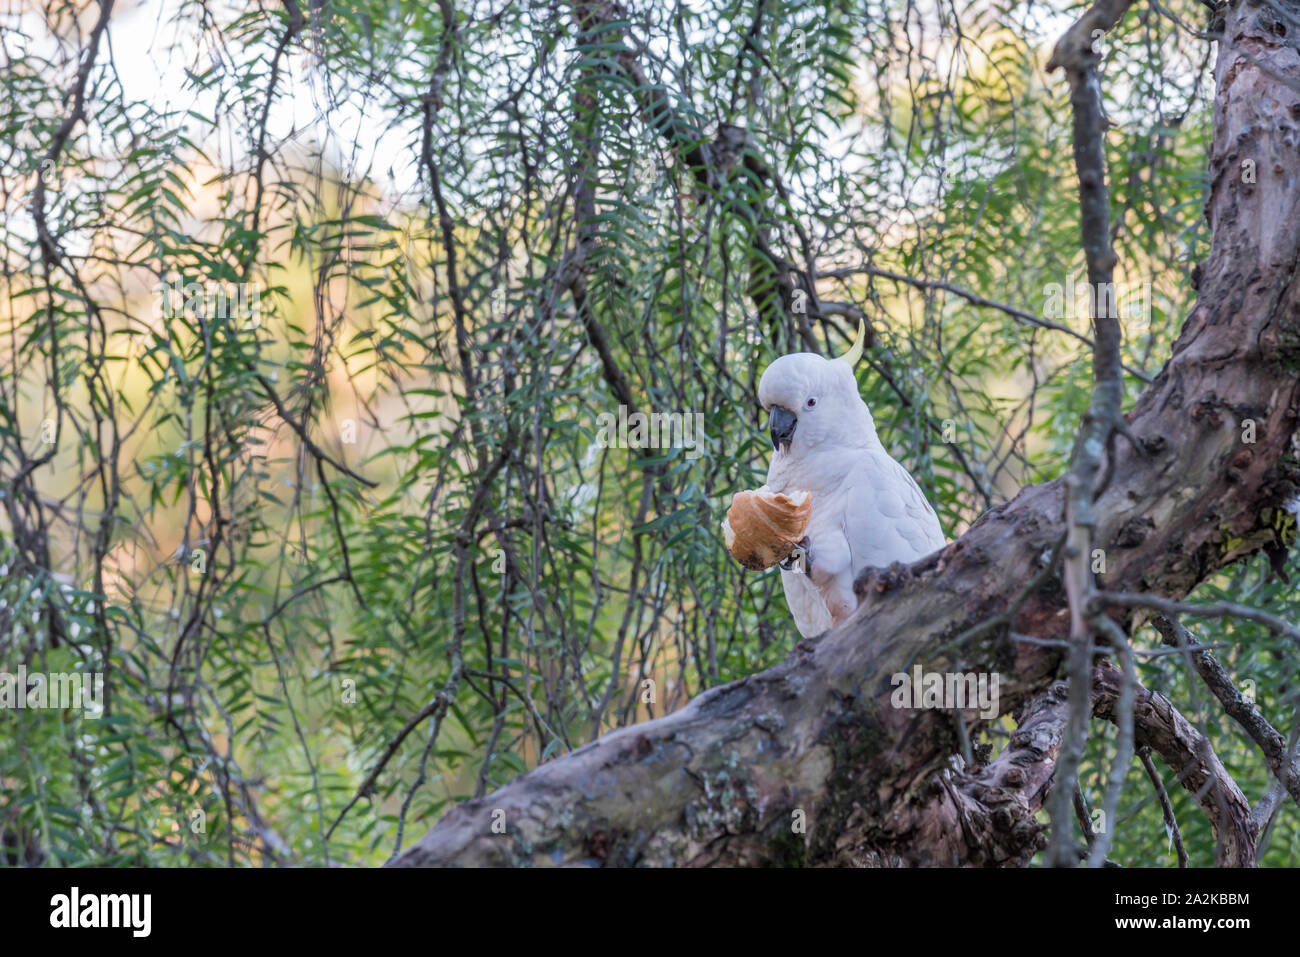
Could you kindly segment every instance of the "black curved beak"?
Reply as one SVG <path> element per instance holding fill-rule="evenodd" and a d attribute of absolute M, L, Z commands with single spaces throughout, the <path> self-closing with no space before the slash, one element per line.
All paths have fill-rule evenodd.
<path fill-rule="evenodd" d="M 788 452 L 797 424 L 797 416 L 783 407 L 775 405 L 770 408 L 769 429 L 771 439 L 774 449 L 779 450 L 783 444 Z"/>

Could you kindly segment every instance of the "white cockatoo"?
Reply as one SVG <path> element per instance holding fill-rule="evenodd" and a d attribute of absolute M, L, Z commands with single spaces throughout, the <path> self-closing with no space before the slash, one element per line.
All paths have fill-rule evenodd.
<path fill-rule="evenodd" d="M 946 545 L 937 515 L 910 474 L 880 444 L 870 412 L 860 396 L 853 368 L 863 351 L 865 328 L 860 322 L 857 340 L 845 356 L 829 360 L 809 352 L 778 357 L 763 373 L 757 393 L 762 406 L 770 413 L 769 428 L 774 451 L 764 490 L 775 493 L 811 492 L 811 518 L 800 550 L 780 567 L 787 603 L 802 636 L 813 637 L 842 622 L 858 605 L 853 582 L 865 568 L 918 560 Z"/>

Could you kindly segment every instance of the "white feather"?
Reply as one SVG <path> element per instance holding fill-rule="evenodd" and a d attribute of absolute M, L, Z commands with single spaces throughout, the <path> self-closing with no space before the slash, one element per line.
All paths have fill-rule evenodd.
<path fill-rule="evenodd" d="M 777 404 L 796 414 L 797 422 L 790 447 L 774 451 L 765 488 L 777 492 L 808 491 L 812 496 L 812 515 L 807 533 L 809 560 L 807 571 L 782 569 L 782 581 L 788 605 L 801 634 L 810 638 L 843 621 L 858 606 L 852 583 L 864 569 L 899 562 L 913 562 L 943 547 L 945 540 L 936 514 L 913 478 L 880 444 L 869 410 L 858 394 L 856 380 L 847 363 L 805 353 L 784 356 L 771 364 L 760 379 L 759 398 L 766 410 Z"/>

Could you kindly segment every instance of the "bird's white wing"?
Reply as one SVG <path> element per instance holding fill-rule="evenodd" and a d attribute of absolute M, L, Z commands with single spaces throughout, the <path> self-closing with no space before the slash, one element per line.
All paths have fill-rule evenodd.
<path fill-rule="evenodd" d="M 946 544 L 937 516 L 921 490 L 906 469 L 881 449 L 866 454 L 861 465 L 850 472 L 844 499 L 844 531 L 850 547 L 854 578 L 866 567 L 885 567 L 894 562 L 913 562 L 941 548 Z"/>

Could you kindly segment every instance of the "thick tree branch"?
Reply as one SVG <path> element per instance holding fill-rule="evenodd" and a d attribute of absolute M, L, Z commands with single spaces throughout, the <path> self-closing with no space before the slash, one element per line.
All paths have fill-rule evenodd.
<path fill-rule="evenodd" d="M 1227 671 L 1211 652 L 1204 650 L 1192 651 L 1187 652 L 1196 671 L 1229 716 L 1242 728 L 1259 747 L 1270 769 L 1295 801 L 1300 805 L 1300 764 L 1294 761 L 1285 739 L 1260 712 L 1256 706 L 1239 691 Z M 1197 642 L 1191 632 L 1178 623 L 1162 617 L 1155 620 L 1153 624 L 1167 645 L 1189 649 Z"/>
<path fill-rule="evenodd" d="M 1176 775 L 1183 788 L 1192 794 L 1206 814 L 1216 838 L 1218 866 L 1254 867 L 1257 830 L 1251 819 L 1249 804 L 1204 737 L 1164 696 L 1138 685 L 1132 715 L 1137 746 L 1155 751 Z M 1123 679 L 1120 671 L 1107 663 L 1094 668 L 1092 690 L 1094 715 L 1114 722 L 1118 717 L 1118 703 Z M 1107 822 L 1108 830 L 1114 826 L 1114 820 Z"/>

